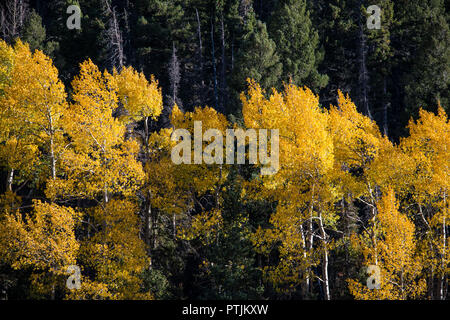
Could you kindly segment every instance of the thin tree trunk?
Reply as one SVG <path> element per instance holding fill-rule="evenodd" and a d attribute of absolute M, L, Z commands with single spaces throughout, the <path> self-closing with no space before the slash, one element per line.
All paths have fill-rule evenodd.
<path fill-rule="evenodd" d="M 50 157 L 51 175 L 53 180 L 57 179 L 56 178 L 56 159 L 54 149 L 54 141 L 55 131 L 53 123 L 53 118 L 50 107 L 47 104 L 47 117 L 49 122 L 48 133 L 50 137 Z"/>
<path fill-rule="evenodd" d="M 173 217 L 173 239 L 176 239 L 176 215 L 174 212 Z"/>
<path fill-rule="evenodd" d="M 157 247 L 158 241 L 158 214 L 157 210 L 151 210 L 151 249 L 155 249 Z"/>
<path fill-rule="evenodd" d="M 313 248 L 314 237 L 313 228 L 313 218 L 314 198 L 314 191 L 315 187 L 313 183 L 311 194 L 312 193 L 311 197 L 311 201 L 309 211 L 308 232 L 308 252 L 310 256 L 311 256 Z M 308 261 L 307 272 L 309 274 L 311 270 L 310 265 L 310 261 Z M 311 283 L 312 282 L 309 282 L 308 287 L 308 291 L 311 293 L 312 288 Z"/>
<path fill-rule="evenodd" d="M 52 179 L 55 180 L 56 178 L 56 161 L 54 151 L 54 141 L 53 137 L 51 137 L 50 146 L 51 169 Z"/>
<path fill-rule="evenodd" d="M 221 19 L 221 29 L 222 59 L 222 67 L 221 76 L 222 80 L 221 101 L 221 110 L 223 114 L 225 111 L 226 91 L 226 65 L 225 44 L 225 36 L 224 23 L 223 14 L 222 12 Z"/>
<path fill-rule="evenodd" d="M 372 240 L 374 248 L 374 261 L 375 265 L 378 265 L 378 258 L 377 245 L 377 241 L 375 232 L 376 214 L 376 209 L 374 208 L 372 208 L 372 216 L 373 214 L 372 220 L 372 224 L 373 222 L 371 233 L 372 231 Z"/>
<path fill-rule="evenodd" d="M 320 212 L 319 217 L 319 227 L 323 244 L 323 252 L 322 273 L 322 277 L 324 288 L 324 296 L 325 300 L 330 300 L 329 280 L 328 271 L 328 265 L 329 261 L 328 257 L 327 240 L 327 236 L 324 227 L 323 222 L 322 215 Z"/>
<path fill-rule="evenodd" d="M 150 189 L 148 190 L 147 207 L 144 212 L 144 240 L 147 246 L 147 253 L 150 258 L 150 269 L 152 266 L 152 262 L 151 255 L 154 248 L 153 236 L 153 232 L 152 228 L 153 224 L 152 217 L 152 212 L 151 197 L 152 197 Z M 149 136 L 149 117 L 145 117 L 144 122 L 144 135 L 145 157 L 144 162 L 146 163 L 151 160 L 148 158 L 150 157 L 149 146 L 148 142 Z"/>
<path fill-rule="evenodd" d="M 2 24 L 0 25 L 4 37 L 6 41 L 12 42 L 19 36 L 22 28 L 25 22 L 28 12 L 28 7 L 26 1 L 22 0 L 11 0 L 6 2 L 5 6 L 1 9 L 1 16 Z"/>
<path fill-rule="evenodd" d="M 103 197 L 104 195 L 103 199 L 104 197 L 103 201 L 104 199 L 104 204 L 107 204 L 109 201 L 108 193 L 107 189 L 107 185 L 105 182 L 104 187 L 104 192 L 102 193 L 104 193 Z"/>
<path fill-rule="evenodd" d="M 151 256 L 151 252 L 153 248 L 151 247 L 152 243 L 151 238 L 151 216 L 152 212 L 151 199 L 151 193 L 150 191 L 148 192 L 147 207 L 144 213 L 144 236 L 145 242 L 147 246 L 147 252 L 149 256 Z"/>
<path fill-rule="evenodd" d="M 202 50 L 203 52 L 202 45 L 201 26 L 199 15 L 197 8 L 195 8 L 197 21 L 198 26 L 197 27 L 197 31 L 199 42 L 199 53 L 200 63 L 200 67 L 201 77 L 203 74 L 203 59 Z M 202 80 L 203 82 L 203 77 Z"/>
<path fill-rule="evenodd" d="M 55 300 L 56 296 L 56 292 L 55 283 L 52 283 L 51 290 L 51 300 Z"/>
<path fill-rule="evenodd" d="M 372 120 L 372 116 L 370 110 L 368 96 L 368 74 L 366 60 L 367 49 L 366 42 L 366 37 L 364 33 L 363 21 L 362 13 L 360 13 L 359 16 L 359 59 L 360 66 L 359 71 L 359 75 L 360 97 L 361 103 L 368 117 Z M 362 1 L 360 1 L 360 8 L 362 4 Z"/>
<path fill-rule="evenodd" d="M 8 173 L 7 180 L 7 189 L 10 191 L 12 191 L 12 187 L 14 175 L 14 169 L 10 169 Z"/>
<path fill-rule="evenodd" d="M 384 76 L 383 81 L 383 105 L 384 123 L 384 135 L 387 136 L 388 136 L 388 110 L 387 91 L 387 83 L 386 76 Z"/>
<path fill-rule="evenodd" d="M 211 20 L 211 32 L 212 52 L 212 58 L 213 70 L 214 90 L 214 95 L 215 107 L 216 111 L 218 107 L 218 102 L 217 83 L 217 74 L 216 67 L 215 50 L 214 31 L 214 26 L 212 18 Z"/>
<path fill-rule="evenodd" d="M 56 178 L 56 161 L 54 149 L 54 134 L 53 123 L 51 114 L 49 115 L 50 123 L 50 153 L 51 171 L 52 179 L 55 180 Z"/>
<path fill-rule="evenodd" d="M 235 70 L 234 69 L 234 34 L 233 37 L 231 47 L 231 71 Z"/>
<path fill-rule="evenodd" d="M 305 282 L 302 286 L 302 298 L 305 299 L 306 299 L 308 295 L 308 291 L 310 286 L 310 277 L 308 272 L 307 271 L 309 270 L 305 270 Z M 305 233 L 302 225 L 300 225 L 300 231 L 302 239 L 302 245 L 303 253 L 303 257 L 306 262 L 307 259 L 307 253 L 306 242 Z"/>
<path fill-rule="evenodd" d="M 371 237 L 374 250 L 374 261 L 375 265 L 378 265 L 378 258 L 377 253 L 378 255 L 377 248 L 377 242 L 375 230 L 376 224 L 376 216 L 377 212 L 376 203 L 370 183 L 367 184 L 371 200 L 372 215 L 371 219 L 372 223 L 371 233 Z"/>
<path fill-rule="evenodd" d="M 343 217 L 345 226 L 344 238 L 345 258 L 345 265 L 347 268 L 347 264 L 349 260 L 349 240 L 351 235 L 350 230 L 350 220 L 349 213 L 346 212 L 345 207 L 345 198 L 343 195 L 341 202 L 341 216 Z"/>
<path fill-rule="evenodd" d="M 172 97 L 172 105 L 176 104 L 180 105 L 182 103 L 179 103 L 178 98 L 178 94 L 179 84 L 181 79 L 180 66 L 176 53 L 176 49 L 174 41 L 173 43 L 172 56 L 170 62 L 168 70 L 169 72 L 170 88 Z"/>
<path fill-rule="evenodd" d="M 109 57 L 108 57 L 111 69 L 115 68 L 120 71 L 124 65 L 125 58 L 123 48 L 123 39 L 119 24 L 119 18 L 118 18 L 114 7 L 112 7 L 110 0 L 105 0 L 105 9 L 106 13 L 109 17 L 108 26 L 106 33 L 108 40 L 107 44 L 108 52 Z"/>
<path fill-rule="evenodd" d="M 442 224 L 443 231 L 442 232 L 442 257 L 441 262 L 442 274 L 440 280 L 440 300 L 445 300 L 445 279 L 446 271 L 445 273 L 446 267 L 446 240 L 447 236 L 446 231 L 446 212 L 444 212 Z M 447 210 L 446 205 L 446 192 L 444 192 L 444 210 Z"/>
<path fill-rule="evenodd" d="M 430 300 L 434 300 L 434 271 L 433 266 L 431 266 L 428 278 L 428 284 L 427 282 L 428 288 L 428 296 Z"/>
<path fill-rule="evenodd" d="M 149 161 L 149 147 L 148 143 L 149 135 L 149 126 L 148 121 L 149 123 L 149 117 L 145 117 L 144 124 L 144 135 L 145 142 L 144 140 L 145 150 L 145 160 L 146 162 Z"/>

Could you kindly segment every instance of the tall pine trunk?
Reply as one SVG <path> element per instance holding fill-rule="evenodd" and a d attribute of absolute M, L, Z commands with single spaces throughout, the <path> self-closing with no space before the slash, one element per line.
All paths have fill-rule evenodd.
<path fill-rule="evenodd" d="M 218 107 L 218 101 L 217 82 L 217 73 L 216 68 L 215 49 L 214 30 L 213 18 L 212 20 L 211 18 L 211 31 L 212 59 L 213 71 L 214 91 L 214 96 L 215 108 L 217 111 Z"/>
<path fill-rule="evenodd" d="M 372 119 L 371 111 L 370 111 L 368 95 L 369 93 L 368 84 L 369 80 L 367 68 L 367 50 L 366 37 L 364 33 L 364 29 L 363 16 L 361 12 L 359 14 L 359 22 L 358 20 L 359 28 L 359 34 L 358 38 L 359 42 L 359 80 L 360 102 L 367 116 Z M 362 4 L 362 1 L 360 1 L 360 8 Z"/>
<path fill-rule="evenodd" d="M 221 110 L 223 114 L 225 111 L 226 91 L 226 64 L 225 43 L 225 38 L 224 21 L 223 14 L 222 12 L 221 19 L 221 35 L 222 55 L 222 60 L 221 81 Z"/>
<path fill-rule="evenodd" d="M 387 90 L 387 81 L 386 76 L 383 76 L 383 125 L 384 135 L 387 136 L 388 136 L 388 107 Z"/>

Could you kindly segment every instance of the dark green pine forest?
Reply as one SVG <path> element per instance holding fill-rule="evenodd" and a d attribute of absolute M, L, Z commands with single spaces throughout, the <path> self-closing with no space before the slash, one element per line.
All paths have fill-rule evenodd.
<path fill-rule="evenodd" d="M 89 59 L 102 71 L 113 72 L 131 66 L 150 80 L 153 75 L 161 91 L 163 108 L 160 116 L 126 125 L 128 131 L 143 132 L 146 137 L 172 126 L 174 104 L 183 112 L 194 112 L 198 106 L 208 106 L 224 116 L 231 124 L 244 125 L 243 106 L 240 95 L 248 89 L 248 77 L 269 93 L 272 87 L 280 91 L 288 85 L 310 88 L 319 98 L 319 107 L 324 110 L 338 103 L 339 91 L 351 98 L 360 114 L 373 121 L 392 144 L 397 145 L 409 134 L 408 122 L 420 118 L 420 108 L 437 115 L 439 106 L 449 115 L 450 107 L 450 0 L 191 0 L 0 0 L 0 38 L 13 47 L 18 39 L 29 45 L 31 51 L 40 50 L 51 59 L 65 88 L 69 101 L 76 101 L 77 93 L 72 82 L 80 72 L 80 64 Z M 350 234 L 356 234 L 369 224 L 371 208 L 367 195 L 358 196 L 368 202 L 360 201 L 348 194 L 333 202 L 336 215 L 328 220 L 327 280 L 323 276 L 324 260 L 321 251 L 319 222 L 308 225 L 310 235 L 317 238 L 311 246 L 311 264 L 305 269 L 298 265 L 281 265 L 283 240 L 274 241 L 266 250 L 255 249 L 255 236 L 258 230 L 271 228 L 279 200 L 268 196 L 247 197 L 248 182 L 254 180 L 258 170 L 248 164 L 230 168 L 225 179 L 212 188 L 174 187 L 174 194 L 161 196 L 164 201 L 190 201 L 189 209 L 176 214 L 153 201 L 150 190 L 169 188 L 168 182 L 154 183 L 155 179 L 176 179 L 177 175 L 148 174 L 151 187 L 138 189 L 133 196 L 137 220 L 141 225 L 138 240 L 144 244 L 146 257 L 152 261 L 143 271 L 120 284 L 131 287 L 130 291 L 116 293 L 105 274 L 80 252 L 76 263 L 82 265 L 83 282 L 92 283 L 92 292 L 104 285 L 113 293 L 108 298 L 148 298 L 132 292 L 149 292 L 152 299 L 354 299 L 346 279 L 358 279 L 365 284 L 363 251 L 350 249 L 353 239 Z M 6 299 L 62 299 L 67 297 L 64 275 L 52 284 L 52 276 L 36 282 L 36 274 L 46 274 L 44 268 L 16 267 L 11 260 L 0 258 L 0 296 Z M 11 207 L 8 196 L 20 198 L 20 212 L 28 215 L 36 198 L 45 203 L 50 197 L 42 173 L 17 175 L 14 183 L 7 184 L 9 171 L 5 160 L 0 158 L 0 211 Z M 435 245 L 448 229 L 448 224 L 440 225 L 431 218 L 447 203 L 417 200 L 421 205 L 408 207 L 415 191 L 401 193 L 400 208 L 409 214 L 416 228 L 417 252 L 425 252 L 428 243 Z M 103 223 L 97 220 L 95 196 L 54 200 L 58 205 L 86 212 L 86 220 L 94 227 L 77 227 L 74 235 L 82 246 L 96 229 L 101 233 Z M 421 299 L 448 299 L 448 265 L 441 270 L 424 263 L 422 273 L 416 276 L 426 282 Z M 214 217 L 205 217 L 205 225 L 211 222 L 212 241 L 191 235 L 181 237 L 179 227 L 186 227 L 193 217 L 220 207 L 220 229 L 212 223 Z M 370 14 L 365 10 L 370 4 L 381 7 L 381 29 L 368 29 L 366 23 Z M 81 29 L 68 29 L 66 22 L 70 14 L 65 11 L 72 4 L 81 8 Z M 426 224 L 418 218 L 422 208 L 437 236 L 428 242 Z M 365 164 L 348 169 L 354 177 L 365 177 Z M 296 270 L 307 270 L 308 274 L 296 276 Z M 155 168 L 165 172 L 163 160 Z M 87 293 L 82 298 L 98 298 L 95 294 Z M 436 244 L 436 253 L 443 250 Z M 406 294 L 394 298 L 415 296 Z"/>

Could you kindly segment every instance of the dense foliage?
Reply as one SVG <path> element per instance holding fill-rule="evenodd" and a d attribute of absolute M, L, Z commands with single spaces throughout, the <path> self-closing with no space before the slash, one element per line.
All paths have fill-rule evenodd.
<path fill-rule="evenodd" d="M 448 3 L 440 0 L 377 1 L 382 10 L 381 29 L 366 29 L 368 1 L 248 0 L 118 0 L 42 1 L 6 0 L 0 6 L 0 242 L 0 294 L 7 299 L 448 299 L 449 259 L 450 124 L 449 119 L 450 32 Z M 260 175 L 259 164 L 174 164 L 171 157 L 174 130 L 183 129 L 193 134 L 196 121 L 201 121 L 203 134 L 209 129 L 279 129 L 279 169 L 274 175 Z M 66 8 L 73 3 L 81 7 L 81 29 L 68 30 Z M 67 267 L 73 265 L 81 267 L 81 290 L 67 288 Z M 380 289 L 367 288 L 367 269 L 371 264 L 379 267 Z"/>

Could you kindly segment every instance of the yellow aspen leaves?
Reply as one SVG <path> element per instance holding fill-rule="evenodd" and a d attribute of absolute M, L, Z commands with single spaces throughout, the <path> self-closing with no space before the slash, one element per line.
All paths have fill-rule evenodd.
<path fill-rule="evenodd" d="M 64 144 L 63 131 L 62 127 L 65 119 L 63 115 L 67 108 L 66 95 L 64 85 L 58 77 L 58 71 L 49 57 L 39 50 L 32 53 L 27 45 L 19 40 L 14 47 L 8 49 L 2 44 L 4 50 L 13 54 L 13 63 L 10 67 L 7 85 L 3 87 L 2 94 L 0 98 L 0 114 L 4 115 L 0 119 L 0 127 L 5 129 L 6 136 L 2 139 L 12 139 L 8 144 L 15 143 L 18 149 L 14 150 L 7 147 L 0 152 L 6 160 L 8 168 L 15 170 L 23 169 L 23 165 L 16 161 L 12 162 L 6 158 L 11 158 L 10 152 L 23 152 L 25 156 L 22 163 L 35 156 L 38 147 L 42 148 L 46 160 L 41 163 L 35 161 L 35 164 L 43 164 L 47 167 L 45 176 L 56 177 L 58 159 Z M 27 172 L 22 170 L 21 173 Z"/>
<path fill-rule="evenodd" d="M 13 47 L 0 40 L 0 165 L 2 169 L 0 203 L 0 265 L 25 276 L 30 286 L 29 296 L 68 299 L 152 299 L 159 296 L 159 288 L 149 288 L 155 279 L 166 285 L 169 273 L 190 270 L 184 261 L 165 274 L 160 270 L 169 260 L 160 253 L 169 247 L 176 254 L 188 247 L 179 260 L 195 251 L 196 273 L 217 284 L 227 297 L 242 277 L 259 283 L 253 293 L 260 296 L 267 289 L 281 298 L 316 298 L 318 287 L 324 300 L 342 296 L 360 299 L 421 299 L 436 290 L 441 300 L 445 298 L 449 272 L 450 122 L 442 107 L 435 113 L 421 110 L 418 119 L 409 121 L 409 135 L 395 143 L 382 134 L 374 121 L 360 113 L 348 95 L 338 91 L 336 106 L 321 106 L 319 99 L 310 89 L 287 83 L 282 90 L 264 90 L 253 80 L 248 79 L 248 90 L 240 95 L 243 119 L 239 122 L 207 106 L 184 111 L 174 104 L 167 129 L 155 126 L 163 108 L 163 96 L 157 80 L 125 65 L 121 70 L 103 71 L 89 59 L 81 63 L 79 72 L 67 91 L 50 57 L 18 40 Z M 66 286 L 68 267 L 80 271 L 80 286 Z M 262 171 L 272 158 L 272 152 L 277 153 L 273 171 Z M 223 283 L 215 282 L 224 270 L 230 273 Z M 376 279 L 376 286 L 368 285 L 370 279 Z"/>
<path fill-rule="evenodd" d="M 393 189 L 389 188 L 377 205 L 378 211 L 376 229 L 378 245 L 375 247 L 371 238 L 364 235 L 355 241 L 364 255 L 366 265 L 376 265 L 380 270 L 380 289 L 368 289 L 365 282 L 362 284 L 354 280 L 349 280 L 349 289 L 356 299 L 416 299 L 421 297 L 425 290 L 426 286 L 425 280 L 421 278 L 422 266 L 421 257 L 417 250 L 417 243 L 414 236 L 415 232 L 415 228 L 413 223 L 406 215 L 399 212 L 397 201 L 395 197 Z"/>
<path fill-rule="evenodd" d="M 107 72 L 101 73 L 91 60 L 81 63 L 80 75 L 76 77 L 73 83 L 74 92 L 73 96 L 74 102 L 67 110 L 66 117 L 72 119 L 65 123 L 65 130 L 70 137 L 70 145 L 65 150 L 61 157 L 61 167 L 66 176 L 66 179 L 58 179 L 50 184 L 48 192 L 48 197 L 54 197 L 59 195 L 64 197 L 73 196 L 77 197 L 86 196 L 91 198 L 102 194 L 106 197 L 111 193 L 119 192 L 128 195 L 138 189 L 143 180 L 144 175 L 142 166 L 137 162 L 136 157 L 139 152 L 139 145 L 135 140 L 125 139 L 125 125 L 112 115 L 117 106 L 118 99 L 117 92 L 117 83 L 112 75 Z"/>
<path fill-rule="evenodd" d="M 45 293 L 49 298 L 55 287 L 63 287 L 62 279 L 64 278 L 67 266 L 76 264 L 76 259 L 80 245 L 75 236 L 75 226 L 79 221 L 80 215 L 71 208 L 45 203 L 35 200 L 32 213 L 23 218 L 19 211 L 7 213 L 0 222 L 0 231 L 1 237 L 0 254 L 5 261 L 10 261 L 12 268 L 17 269 L 32 269 L 34 276 L 33 285 L 38 292 Z"/>
<path fill-rule="evenodd" d="M 149 266 L 149 260 L 145 253 L 145 245 L 139 237 L 139 229 L 140 225 L 137 214 L 138 208 L 133 202 L 124 200 L 110 200 L 105 207 L 97 206 L 91 210 L 92 224 L 101 229 L 86 241 L 81 242 L 80 253 L 80 259 L 84 266 L 96 272 L 96 280 L 88 279 L 88 290 L 73 293 L 73 297 L 84 299 L 98 291 L 97 287 L 101 286 L 106 289 L 102 293 L 112 299 L 147 299 L 152 297 L 149 293 L 141 292 L 139 275 Z"/>
<path fill-rule="evenodd" d="M 114 70 L 113 75 L 116 81 L 118 98 L 125 109 L 127 114 L 122 117 L 135 121 L 138 121 L 148 117 L 148 118 L 155 119 L 161 114 L 162 108 L 162 97 L 161 90 L 158 86 L 158 82 L 152 76 L 149 84 L 143 73 L 139 73 L 131 67 L 123 67 L 120 73 Z"/>
<path fill-rule="evenodd" d="M 264 179 L 264 184 L 270 197 L 279 201 L 276 212 L 272 216 L 270 222 L 274 228 L 265 231 L 259 230 L 254 242 L 257 247 L 261 245 L 257 242 L 267 237 L 262 248 L 274 242 L 282 242 L 279 248 L 280 260 L 278 266 L 265 268 L 266 277 L 281 291 L 287 294 L 295 290 L 295 285 L 309 286 L 311 282 L 311 270 L 318 262 L 318 256 L 328 260 L 329 242 L 324 228 L 326 221 L 334 220 L 326 217 L 334 213 L 324 209 L 319 202 L 333 200 L 333 190 L 327 179 L 334 164 L 333 139 L 328 130 L 328 113 L 320 108 L 318 98 L 308 88 L 300 88 L 292 84 L 286 85 L 283 92 L 273 91 L 268 97 L 258 84 L 250 80 L 247 95 L 241 95 L 245 125 L 252 128 L 276 128 L 280 130 L 279 147 L 280 168 L 277 174 Z M 316 251 L 313 224 L 318 220 L 322 234 L 322 247 Z"/>
<path fill-rule="evenodd" d="M 222 218 L 220 210 L 213 210 L 209 212 L 203 212 L 193 217 L 190 226 L 186 228 L 182 228 L 178 230 L 178 236 L 182 239 L 188 240 L 192 240 L 198 237 L 206 245 L 210 244 L 216 240 L 217 234 L 221 229 L 222 225 Z"/>

